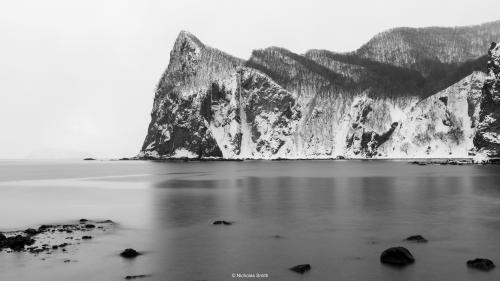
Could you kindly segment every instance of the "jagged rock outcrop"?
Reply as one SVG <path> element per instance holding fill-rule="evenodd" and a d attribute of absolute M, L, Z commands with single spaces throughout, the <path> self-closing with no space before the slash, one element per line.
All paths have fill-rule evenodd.
<path fill-rule="evenodd" d="M 498 101 L 498 46 L 491 49 L 490 73 L 485 85 L 486 74 L 476 70 L 485 69 L 486 55 L 478 49 L 497 32 L 491 29 L 500 22 L 467 28 L 444 29 L 392 30 L 375 38 L 355 53 L 340 54 L 322 50 L 311 50 L 302 56 L 282 48 L 273 47 L 254 51 L 249 60 L 244 61 L 205 45 L 192 34 L 180 32 L 170 56 L 170 62 L 157 87 L 148 133 L 140 153 L 139 158 L 209 157 L 267 159 L 276 158 L 333 158 L 339 156 L 359 158 L 469 157 L 478 150 L 492 157 L 499 149 L 494 137 L 498 137 L 498 127 L 496 105 Z M 411 36 L 399 42 L 401 32 L 430 40 L 429 44 L 422 47 Z M 406 54 L 401 42 L 411 47 Z M 397 56 L 390 59 L 378 51 Z M 463 38 L 469 38 L 474 42 L 465 43 Z M 452 30 L 457 36 L 448 36 Z"/>
<path fill-rule="evenodd" d="M 475 72 L 446 89 L 416 103 L 406 115 L 390 139 L 385 142 L 379 150 L 380 154 L 391 158 L 408 157 L 422 158 L 431 157 L 437 158 L 458 157 L 468 157 L 474 149 L 473 139 L 479 119 L 479 108 L 482 98 L 481 89 L 486 76 L 483 72 Z"/>
<path fill-rule="evenodd" d="M 488 63 L 489 74 L 482 90 L 483 96 L 480 108 L 478 129 L 474 139 L 474 144 L 479 152 L 489 157 L 500 157 L 500 44 L 492 43 L 489 52 L 490 59 Z"/>
<path fill-rule="evenodd" d="M 182 31 L 179 35 L 170 54 L 170 63 L 159 83 L 156 91 L 151 120 L 146 139 L 139 156 L 157 158 L 164 155 L 175 155 L 190 157 L 207 157 L 211 156 L 222 157 L 223 155 L 208 127 L 204 113 L 203 103 L 209 93 L 213 83 L 224 85 L 227 81 L 231 80 L 237 68 L 242 65 L 242 61 L 215 49 L 206 46 L 190 33 Z"/>
<path fill-rule="evenodd" d="M 295 132 L 300 113 L 295 95 L 291 94 L 260 72 L 243 66 L 243 62 L 238 59 L 203 44 L 193 35 L 184 31 L 179 34 L 170 57 L 170 63 L 158 86 L 147 136 L 139 157 L 146 158 L 185 157 L 266 158 L 278 153 L 287 139 Z"/>

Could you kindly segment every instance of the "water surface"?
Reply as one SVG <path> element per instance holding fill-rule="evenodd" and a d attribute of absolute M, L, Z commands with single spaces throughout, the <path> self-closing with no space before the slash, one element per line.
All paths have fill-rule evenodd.
<path fill-rule="evenodd" d="M 153 274 L 148 280 L 246 280 L 232 277 L 233 273 L 264 273 L 270 276 L 259 280 L 457 280 L 500 280 L 500 268 L 486 273 L 469 269 L 465 265 L 466 260 L 477 257 L 487 257 L 500 264 L 500 166 L 419 166 L 400 161 L 296 161 L 188 162 L 168 163 L 133 161 L 108 162 L 100 161 L 2 161 L 0 165 L 0 231 L 6 231 L 53 223 L 71 222 L 80 218 L 111 219 L 119 223 L 117 230 L 97 236 L 93 241 L 79 245 L 66 253 L 34 256 L 29 254 L 0 252 L 0 280 L 122 280 L 126 275 Z M 415 255 L 416 263 L 403 269 L 380 265 L 379 254 L 390 246 L 405 246 Z M 117 254 L 128 246 L 147 253 L 134 260 L 124 260 Z M 313 270 L 303 275 L 288 271 L 289 266 L 310 262 Z M 412 234 L 421 234 L 430 241 L 425 244 L 414 244 L 401 241 Z M 232 226 L 215 226 L 210 223 L 218 219 L 233 221 Z M 68 258 L 79 261 L 67 264 L 62 261 Z"/>

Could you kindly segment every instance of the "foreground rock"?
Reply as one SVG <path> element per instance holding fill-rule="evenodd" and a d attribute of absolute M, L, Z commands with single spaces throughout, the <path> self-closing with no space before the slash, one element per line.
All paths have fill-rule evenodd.
<path fill-rule="evenodd" d="M 130 275 L 125 277 L 124 279 L 128 280 L 137 279 L 151 277 L 151 275 L 149 274 L 142 274 L 140 275 Z"/>
<path fill-rule="evenodd" d="M 25 246 L 29 246 L 34 244 L 35 240 L 28 236 L 16 235 L 14 236 L 6 237 L 1 241 L 0 242 L 0 249 L 5 248 L 9 248 L 15 251 L 20 251 L 24 250 Z"/>
<path fill-rule="evenodd" d="M 387 249 L 381 254 L 380 259 L 381 263 L 386 264 L 397 266 L 405 266 L 411 264 L 415 262 L 415 260 L 413 256 L 409 251 L 409 250 L 403 247 L 393 247 L 388 249 Z"/>
<path fill-rule="evenodd" d="M 140 253 L 135 250 L 131 248 L 128 248 L 124 250 L 120 255 L 125 258 L 134 258 L 142 254 Z"/>
<path fill-rule="evenodd" d="M 232 223 L 224 220 L 216 220 L 218 221 L 214 221 L 213 224 L 214 225 L 232 225 Z"/>
<path fill-rule="evenodd" d="M 91 232 L 104 231 L 108 230 L 114 226 L 114 224 L 106 221 L 104 222 L 95 222 L 96 228 L 89 228 L 84 224 L 79 223 L 69 224 L 42 225 L 37 228 L 30 228 L 23 230 L 0 233 L 0 250 L 6 249 L 6 252 L 25 252 L 37 255 L 43 253 L 50 254 L 56 252 L 54 251 L 66 252 L 65 246 L 73 245 L 76 243 L 68 243 L 69 241 L 82 240 L 87 240 L 92 238 L 92 236 L 83 234 Z"/>
<path fill-rule="evenodd" d="M 420 235 L 412 235 L 414 236 L 410 236 L 405 239 L 405 241 L 407 241 L 419 243 L 425 243 L 429 241 L 422 236 Z"/>
<path fill-rule="evenodd" d="M 302 265 L 297 265 L 290 268 L 290 270 L 291 270 L 298 273 L 302 274 L 310 270 L 311 270 L 311 268 L 310 264 L 300 264 Z"/>
<path fill-rule="evenodd" d="M 477 259 L 467 261 L 467 266 L 473 268 L 485 271 L 488 271 L 496 267 L 495 266 L 495 265 L 491 260 L 482 258 L 475 258 Z"/>

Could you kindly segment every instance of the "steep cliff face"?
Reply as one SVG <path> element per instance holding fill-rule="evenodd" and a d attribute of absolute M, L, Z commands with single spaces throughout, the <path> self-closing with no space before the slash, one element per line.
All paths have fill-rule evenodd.
<path fill-rule="evenodd" d="M 498 47 L 490 50 L 490 75 L 482 91 L 487 74 L 478 71 L 486 61 L 485 56 L 473 47 L 463 47 L 462 38 L 471 38 L 473 46 L 481 46 L 492 33 L 490 26 L 498 23 L 477 27 L 454 29 L 459 35 L 448 37 L 449 29 L 427 28 L 424 33 L 431 32 L 439 43 L 423 46 L 430 49 L 424 52 L 411 39 L 404 42 L 427 55 L 403 52 L 399 43 L 392 46 L 389 39 L 383 47 L 385 52 L 397 55 L 398 59 L 414 61 L 409 64 L 356 53 L 340 54 L 322 50 L 312 50 L 303 55 L 275 47 L 254 51 L 248 61 L 241 60 L 205 45 L 188 32 L 181 32 L 171 53 L 170 63 L 157 88 L 148 134 L 140 153 L 140 158 L 197 157 L 212 157 L 266 159 L 277 158 L 331 158 L 339 156 L 359 158 L 467 157 L 478 150 L 491 156 L 498 152 L 498 113 L 495 106 L 498 101 Z M 428 76 L 415 62 L 423 58 L 434 72 L 442 74 Z M 447 72 L 442 72 L 441 64 L 446 64 Z"/>
<path fill-rule="evenodd" d="M 243 61 L 205 45 L 192 35 L 186 32 L 180 32 L 170 56 L 170 63 L 157 88 L 148 133 L 139 156 L 144 158 L 187 157 L 220 157 L 231 158 L 248 157 L 265 158 L 278 153 L 287 138 L 295 132 L 297 120 L 301 117 L 299 107 L 295 101 L 296 97 L 282 88 L 266 76 L 253 69 L 243 67 Z"/>
<path fill-rule="evenodd" d="M 479 153 L 483 154 L 489 157 L 500 157 L 500 44 L 492 43 L 489 52 L 490 59 L 488 62 L 489 74 L 482 90 L 483 95 L 483 99 L 481 103 L 479 117 L 479 123 L 477 132 L 474 138 L 474 143 Z"/>
<path fill-rule="evenodd" d="M 219 157 L 223 155 L 207 125 L 206 117 L 204 115 L 204 102 L 210 92 L 212 83 L 230 85 L 237 68 L 241 65 L 242 61 L 205 45 L 190 33 L 182 31 L 179 35 L 170 54 L 170 62 L 157 87 L 148 133 L 139 156 L 156 158 L 166 155 L 173 156 L 202 157 L 214 156 Z"/>
<path fill-rule="evenodd" d="M 404 158 L 408 157 L 419 158 L 433 157 L 437 158 L 458 157 L 470 157 L 474 147 L 472 140 L 479 120 L 479 105 L 482 99 L 481 90 L 486 74 L 479 72 L 475 72 L 452 86 L 432 96 L 420 101 L 412 107 L 397 127 L 391 138 L 387 140 L 379 150 L 380 155 L 393 158 Z"/>

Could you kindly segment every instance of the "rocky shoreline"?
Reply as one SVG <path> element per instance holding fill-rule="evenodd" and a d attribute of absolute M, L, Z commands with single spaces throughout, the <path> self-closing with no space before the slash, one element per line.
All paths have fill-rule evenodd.
<path fill-rule="evenodd" d="M 23 230 L 4 232 L 0 232 L 0 254 L 3 252 L 8 253 L 23 252 L 35 255 L 46 254 L 65 253 L 69 247 L 75 247 L 85 241 L 92 240 L 93 235 L 98 235 L 103 232 L 110 231 L 116 227 L 116 223 L 110 220 L 97 221 L 81 219 L 77 222 L 68 224 L 41 225 L 37 228 L 30 228 Z M 417 258 L 405 247 L 401 246 L 394 246 L 382 251 L 379 258 L 381 263 L 385 265 L 402 268 L 408 266 L 417 262 Z M 492 260 L 485 258 L 476 258 L 465 261 L 465 265 L 469 268 L 481 271 L 490 271 L 496 267 Z M 429 243 L 429 240 L 420 235 L 412 235 L 399 242 L 418 244 Z M 123 259 L 134 259 L 144 254 L 128 247 L 119 254 Z M 304 274 L 312 270 L 311 264 L 307 263 L 290 267 L 287 269 L 300 274 Z M 150 274 L 140 274 L 138 275 L 128 275 L 123 278 L 126 280 L 147 278 L 153 276 Z M 223 220 L 215 220 L 211 224 L 216 226 L 219 225 L 230 226 L 235 222 Z M 70 259 L 64 259 L 64 263 L 77 262 Z M 281 235 L 275 235 L 274 238 L 281 238 Z"/>
<path fill-rule="evenodd" d="M 96 237 L 106 232 L 116 231 L 117 225 L 113 220 L 98 220 L 80 219 L 79 221 L 62 224 L 43 224 L 36 228 L 30 228 L 22 230 L 0 232 L 0 254 L 5 253 L 24 253 L 36 256 L 42 256 L 43 261 L 50 255 L 58 254 L 64 256 L 63 263 L 69 263 L 78 262 L 78 260 L 71 259 L 70 251 L 74 250 L 83 243 L 88 243 Z M 142 254 L 144 254 L 128 247 L 118 255 L 125 259 L 132 259 Z M 151 274 L 140 274 L 138 275 L 128 275 L 124 277 L 125 280 L 145 278 L 151 276 Z"/>
<path fill-rule="evenodd" d="M 82 243 L 83 241 L 92 239 L 94 235 L 98 235 L 103 232 L 110 231 L 114 229 L 116 225 L 112 220 L 95 221 L 84 219 L 80 219 L 77 223 L 41 225 L 37 228 L 30 228 L 23 230 L 4 232 L 0 232 L 0 251 L 4 251 L 8 253 L 13 252 L 24 252 L 36 255 L 43 253 L 51 254 L 59 250 L 65 253 L 68 246 L 74 246 Z"/>
<path fill-rule="evenodd" d="M 411 164 L 418 165 L 432 165 L 430 164 L 439 165 L 479 165 L 500 164 L 500 158 L 492 158 L 479 160 L 472 158 L 349 158 L 338 156 L 339 157 L 323 158 L 279 158 L 265 159 L 243 158 L 234 159 L 214 157 L 191 158 L 187 157 L 156 158 L 150 157 L 136 157 L 116 159 L 111 159 L 111 161 L 143 161 L 166 162 L 232 162 L 255 161 L 337 161 L 341 160 L 356 161 L 406 161 Z"/>

